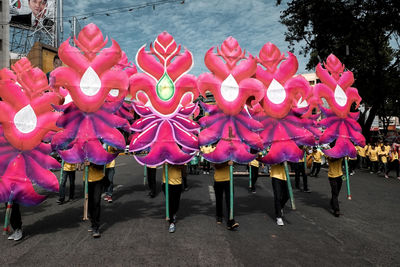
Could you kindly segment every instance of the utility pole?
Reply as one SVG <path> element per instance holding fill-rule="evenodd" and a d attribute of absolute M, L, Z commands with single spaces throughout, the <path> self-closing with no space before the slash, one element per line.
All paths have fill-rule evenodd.
<path fill-rule="evenodd" d="M 10 29 L 9 26 L 9 1 L 7 0 L 0 0 L 0 69 L 4 68 L 8 68 L 10 63 L 9 44 Z"/>

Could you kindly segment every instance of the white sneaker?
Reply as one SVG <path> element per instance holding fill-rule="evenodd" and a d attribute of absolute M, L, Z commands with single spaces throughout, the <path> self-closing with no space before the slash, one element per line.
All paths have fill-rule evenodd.
<path fill-rule="evenodd" d="M 276 221 L 277 225 L 282 226 L 284 226 L 284 222 L 283 222 L 282 218 L 277 218 Z"/>
<path fill-rule="evenodd" d="M 16 229 L 18 230 L 15 230 L 13 234 L 8 237 L 8 240 L 13 240 L 17 241 L 21 240 L 23 236 L 22 231 L 21 229 Z"/>

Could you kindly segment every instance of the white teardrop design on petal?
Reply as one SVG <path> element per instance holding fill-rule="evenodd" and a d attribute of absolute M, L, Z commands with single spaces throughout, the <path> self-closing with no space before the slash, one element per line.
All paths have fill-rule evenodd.
<path fill-rule="evenodd" d="M 274 79 L 273 79 L 267 90 L 267 96 L 270 101 L 274 104 L 281 104 L 286 98 L 286 92 L 284 88 L 279 82 Z"/>
<path fill-rule="evenodd" d="M 73 102 L 72 98 L 70 94 L 68 94 L 65 98 L 64 103 L 62 104 L 67 104 L 71 102 Z"/>
<path fill-rule="evenodd" d="M 305 99 L 304 102 L 301 96 L 297 104 L 298 109 L 299 108 L 307 107 L 308 105 L 307 101 Z"/>
<path fill-rule="evenodd" d="M 339 106 L 345 106 L 347 102 L 347 97 L 345 93 L 342 88 L 338 85 L 337 85 L 334 92 L 334 96 L 335 100 Z"/>
<path fill-rule="evenodd" d="M 99 91 L 101 87 L 101 81 L 96 72 L 90 67 L 89 67 L 84 74 L 81 79 L 80 84 L 81 91 L 86 95 L 88 96 L 92 96 L 96 95 Z"/>
<path fill-rule="evenodd" d="M 234 77 L 233 77 L 231 73 L 222 83 L 221 86 L 221 94 L 224 99 L 229 102 L 231 102 L 233 101 L 238 97 L 239 93 L 239 86 Z"/>
<path fill-rule="evenodd" d="M 110 90 L 109 94 L 114 97 L 117 97 L 119 94 L 119 90 L 117 89 L 114 89 Z"/>
<path fill-rule="evenodd" d="M 36 127 L 37 123 L 37 118 L 34 111 L 30 105 L 28 105 L 18 111 L 14 117 L 14 123 L 16 127 L 20 132 L 25 133 L 29 133 L 33 131 Z"/>

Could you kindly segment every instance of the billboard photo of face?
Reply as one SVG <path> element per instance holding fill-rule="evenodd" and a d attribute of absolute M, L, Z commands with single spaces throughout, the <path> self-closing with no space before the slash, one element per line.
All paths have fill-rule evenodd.
<path fill-rule="evenodd" d="M 54 23 L 54 15 L 56 4 L 56 0 L 10 0 L 10 24 L 13 26 L 23 25 L 21 26 L 36 27 L 42 25 L 47 27 L 51 27 Z"/>

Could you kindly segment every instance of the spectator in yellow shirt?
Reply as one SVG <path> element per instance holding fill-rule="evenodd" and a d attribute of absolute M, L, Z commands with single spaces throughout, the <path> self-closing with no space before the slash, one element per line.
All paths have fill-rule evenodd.
<path fill-rule="evenodd" d="M 270 174 L 272 186 L 274 194 L 274 205 L 275 209 L 276 221 L 277 225 L 282 226 L 284 225 L 283 218 L 282 220 L 283 214 L 283 210 L 286 203 L 289 199 L 289 194 L 287 186 L 287 182 L 286 175 L 283 164 L 276 164 L 271 166 L 270 170 Z"/>
<path fill-rule="evenodd" d="M 227 226 L 228 230 L 234 230 L 239 227 L 239 223 L 238 223 L 233 219 L 229 221 L 230 207 L 230 166 L 234 163 L 231 161 L 228 162 L 214 165 L 215 170 L 214 171 L 214 190 L 216 202 L 216 210 L 217 224 L 222 224 L 223 218 L 223 196 L 225 193 L 225 200 L 228 217 L 227 222 Z"/>
<path fill-rule="evenodd" d="M 366 145 L 365 147 L 357 146 L 356 147 L 357 152 L 359 159 L 359 167 L 362 168 L 366 168 L 367 164 L 366 155 Z"/>
<path fill-rule="evenodd" d="M 340 215 L 339 201 L 338 200 L 339 195 L 342 185 L 342 178 L 343 174 L 342 167 L 342 158 L 335 158 L 327 157 L 328 162 L 329 166 L 328 171 L 328 177 L 331 189 L 331 194 L 332 194 L 330 202 L 330 205 L 333 211 L 333 213 L 335 217 L 339 217 Z"/>
<path fill-rule="evenodd" d="M 399 168 L 399 156 L 398 151 L 396 147 L 392 147 L 389 153 L 389 157 L 390 161 L 389 167 L 387 171 L 386 175 L 387 177 L 389 173 L 392 169 L 396 170 L 396 176 L 400 181 Z"/>
<path fill-rule="evenodd" d="M 60 205 L 64 204 L 65 198 L 66 184 L 68 177 L 69 179 L 69 199 L 66 201 L 72 200 L 74 199 L 75 183 L 76 164 L 73 164 L 65 162 L 63 168 L 63 172 L 60 184 L 59 191 L 59 198 L 56 202 Z"/>
<path fill-rule="evenodd" d="M 383 172 L 385 176 L 385 178 L 389 178 L 387 174 L 388 172 L 388 163 L 387 165 L 389 153 L 390 150 L 388 152 L 387 150 L 383 144 L 382 144 L 378 150 L 378 154 L 380 161 L 380 162 L 382 165 Z M 390 149 L 390 147 L 388 148 Z"/>
<path fill-rule="evenodd" d="M 378 168 L 378 148 L 374 145 L 376 144 L 372 144 L 370 148 L 368 150 L 368 155 L 370 162 L 370 173 L 376 173 Z"/>

